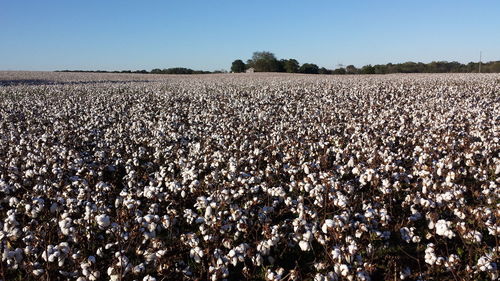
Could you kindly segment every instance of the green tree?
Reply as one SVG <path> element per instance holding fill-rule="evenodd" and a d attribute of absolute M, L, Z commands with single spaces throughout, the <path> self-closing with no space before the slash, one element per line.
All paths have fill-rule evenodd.
<path fill-rule="evenodd" d="M 293 59 L 290 59 L 286 60 L 282 60 L 283 67 L 285 72 L 290 73 L 297 73 L 299 69 L 299 63 L 297 60 Z"/>
<path fill-rule="evenodd" d="M 500 71 L 500 61 L 495 61 L 497 62 L 492 62 L 490 66 L 489 64 L 489 72 L 495 73 L 499 73 Z"/>
<path fill-rule="evenodd" d="M 320 67 L 322 68 L 319 68 L 319 74 L 332 74 L 333 72 L 333 70 L 328 69 L 324 67 Z"/>
<path fill-rule="evenodd" d="M 238 60 L 233 61 L 231 68 L 231 71 L 235 73 L 238 73 L 245 72 L 246 67 L 244 62 L 242 60 L 238 59 Z"/>
<path fill-rule="evenodd" d="M 339 74 L 341 75 L 346 74 L 346 69 L 344 68 L 338 68 L 334 70 L 333 69 L 333 74 Z"/>
<path fill-rule="evenodd" d="M 280 65 L 279 61 L 278 61 L 273 53 L 265 51 L 261 51 L 263 52 L 254 52 L 252 58 L 249 62 L 250 62 L 250 67 L 253 67 L 256 72 L 275 72 L 279 71 Z"/>
<path fill-rule="evenodd" d="M 354 65 L 348 65 L 346 68 L 346 74 L 357 74 L 358 70 Z"/>
<path fill-rule="evenodd" d="M 375 74 L 375 68 L 371 65 L 370 64 L 362 67 L 360 72 L 363 74 Z"/>
<path fill-rule="evenodd" d="M 386 74 L 387 72 L 387 66 L 385 65 L 375 65 L 373 66 L 374 68 L 375 74 Z"/>
<path fill-rule="evenodd" d="M 309 63 L 305 63 L 299 68 L 299 72 L 301 73 L 312 74 L 318 74 L 319 72 L 319 68 L 317 65 Z"/>

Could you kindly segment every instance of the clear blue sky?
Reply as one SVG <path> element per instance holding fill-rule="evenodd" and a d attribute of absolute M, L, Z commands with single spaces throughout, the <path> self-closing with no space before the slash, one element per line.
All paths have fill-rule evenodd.
<path fill-rule="evenodd" d="M 335 69 L 338 63 L 358 65 L 392 62 L 446 60 L 463 62 L 478 61 L 479 51 L 483 50 L 483 61 L 500 60 L 500 1 L 429 0 L 397 1 L 370 0 L 360 1 L 231 0 L 127 1 L 29 0 L 0 0 L 0 70 L 53 70 L 62 69 L 109 70 L 166 68 L 179 66 L 206 70 L 229 69 L 232 61 L 239 58 L 245 61 L 256 51 L 266 50 L 275 53 L 278 58 L 296 58 L 300 63 L 309 62 Z"/>

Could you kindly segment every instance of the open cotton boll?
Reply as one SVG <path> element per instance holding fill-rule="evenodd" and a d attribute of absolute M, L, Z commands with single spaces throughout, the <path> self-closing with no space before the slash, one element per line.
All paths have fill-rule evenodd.
<path fill-rule="evenodd" d="M 436 234 L 441 235 L 439 236 L 444 236 L 450 239 L 454 237 L 455 236 L 454 232 L 450 229 L 451 223 L 450 221 L 442 220 L 438 220 L 436 224 L 435 223 Z"/>
<path fill-rule="evenodd" d="M 97 223 L 101 228 L 105 228 L 109 226 L 111 222 L 109 216 L 105 214 L 101 214 L 103 215 L 97 215 L 95 218 Z"/>
<path fill-rule="evenodd" d="M 190 257 L 194 259 L 196 263 L 200 263 L 201 262 L 201 258 L 205 255 L 200 247 L 196 247 L 190 250 Z"/>
<path fill-rule="evenodd" d="M 43 269 L 36 269 L 32 271 L 33 275 L 38 276 L 42 276 L 40 275 L 44 274 L 45 270 Z"/>
<path fill-rule="evenodd" d="M 157 279 L 149 275 L 146 276 L 141 280 L 146 281 L 156 281 Z"/>
<path fill-rule="evenodd" d="M 334 221 L 330 219 L 326 219 L 323 225 L 322 226 L 322 230 L 324 234 L 328 233 L 328 229 L 334 227 Z"/>
<path fill-rule="evenodd" d="M 299 242 L 299 246 L 302 251 L 307 251 L 311 250 L 311 246 L 309 242 L 307 241 L 302 240 Z"/>

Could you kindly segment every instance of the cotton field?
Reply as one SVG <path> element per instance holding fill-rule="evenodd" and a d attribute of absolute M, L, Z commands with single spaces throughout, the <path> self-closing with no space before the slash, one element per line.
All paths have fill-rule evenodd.
<path fill-rule="evenodd" d="M 191 76 L 0 72 L 0 280 L 317 280 L 499 280 L 500 253 L 500 75 L 454 74 L 363 76 L 232 74 Z"/>

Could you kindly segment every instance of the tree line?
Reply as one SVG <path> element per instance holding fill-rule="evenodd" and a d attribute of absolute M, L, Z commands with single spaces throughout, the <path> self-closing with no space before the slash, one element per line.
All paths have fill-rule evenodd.
<path fill-rule="evenodd" d="M 278 60 L 274 54 L 266 51 L 254 52 L 252 58 L 245 63 L 240 59 L 233 61 L 230 72 L 239 73 L 252 69 L 256 72 L 277 72 L 296 73 L 319 74 L 379 74 L 402 73 L 471 73 L 479 71 L 479 63 L 475 62 L 471 62 L 464 64 L 458 62 L 434 61 L 430 63 L 414 62 L 408 62 L 395 64 L 391 63 L 386 64 L 368 65 L 358 68 L 353 65 L 349 65 L 345 67 L 340 67 L 334 70 L 325 68 L 312 63 L 305 63 L 301 65 L 296 59 L 282 59 Z M 481 72 L 488 73 L 496 73 L 500 72 L 500 61 L 493 61 L 481 64 Z"/>
<path fill-rule="evenodd" d="M 379 74 L 402 73 L 473 73 L 479 71 L 479 62 L 471 62 L 464 64 L 458 62 L 436 61 L 428 63 L 416 62 L 392 63 L 372 65 L 366 65 L 357 69 L 354 65 L 349 65 L 345 67 L 340 67 L 336 69 L 328 69 L 324 67 L 320 67 L 313 63 L 305 63 L 301 64 L 295 59 L 277 59 L 273 53 L 267 51 L 253 52 L 252 58 L 244 62 L 240 59 L 233 61 L 231 67 L 231 72 L 236 73 L 246 72 L 250 67 L 256 72 L 277 72 L 294 73 L 317 74 Z M 165 69 L 155 68 L 150 71 L 142 70 L 128 70 L 116 71 L 94 70 L 62 70 L 56 72 L 83 72 L 106 73 L 127 73 L 150 74 L 198 74 L 225 73 L 228 71 L 222 70 L 211 71 L 197 70 L 181 67 L 174 67 Z M 481 64 L 481 72 L 486 73 L 500 73 L 500 61 L 491 61 Z"/>

